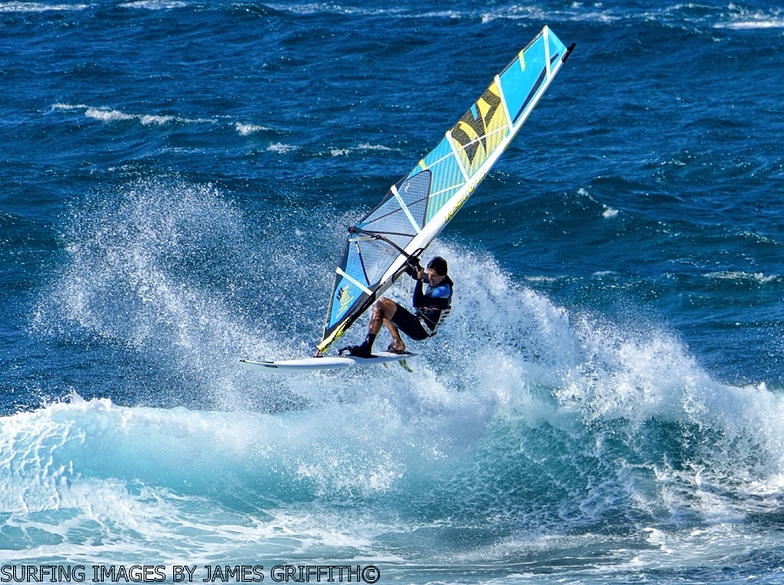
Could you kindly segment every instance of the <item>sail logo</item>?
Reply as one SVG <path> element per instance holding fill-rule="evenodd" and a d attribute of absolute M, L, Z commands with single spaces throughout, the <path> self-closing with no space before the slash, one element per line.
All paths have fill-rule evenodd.
<path fill-rule="evenodd" d="M 473 106 L 463 116 L 451 130 L 451 136 L 460 146 L 467 159 L 471 175 L 475 171 L 476 167 L 482 164 L 498 144 L 503 136 L 499 136 L 495 144 L 488 146 L 488 138 L 497 128 L 506 127 L 506 121 L 499 92 L 496 83 L 492 83 Z"/>
<path fill-rule="evenodd" d="M 336 299 L 339 304 L 339 308 L 338 315 L 341 315 L 347 311 L 351 304 L 355 299 L 349 292 L 349 286 L 345 285 L 337 291 Z"/>
<path fill-rule="evenodd" d="M 473 187 L 465 193 L 461 199 L 457 202 L 455 206 L 445 217 L 445 223 L 449 223 L 454 216 L 460 209 L 467 200 L 473 191 Z"/>

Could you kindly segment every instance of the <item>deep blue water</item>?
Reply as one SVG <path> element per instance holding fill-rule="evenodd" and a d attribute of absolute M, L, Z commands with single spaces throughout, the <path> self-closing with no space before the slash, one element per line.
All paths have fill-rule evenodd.
<path fill-rule="evenodd" d="M 266 572 L 274 564 L 375 564 L 384 583 L 727 583 L 784 581 L 784 163 L 784 10 L 765 2 L 487 2 L 426 0 L 252 3 L 149 0 L 136 2 L 0 2 L 0 544 L 2 564 L 264 564 Z M 505 65 L 545 24 L 576 49 L 508 151 L 430 251 L 447 256 L 457 291 L 452 315 L 437 338 L 419 346 L 413 375 L 397 367 L 286 378 L 241 370 L 237 359 L 308 356 L 319 339 L 333 274 L 347 226 L 365 212 L 436 143 Z M 363 336 L 363 320 L 347 340 Z"/>

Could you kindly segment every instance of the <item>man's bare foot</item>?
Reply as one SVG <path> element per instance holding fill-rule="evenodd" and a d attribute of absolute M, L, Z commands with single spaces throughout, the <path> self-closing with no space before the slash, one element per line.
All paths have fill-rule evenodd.
<path fill-rule="evenodd" d="M 404 344 L 399 345 L 393 342 L 387 347 L 387 352 L 392 353 L 399 354 L 403 354 L 407 353 L 406 348 Z"/>

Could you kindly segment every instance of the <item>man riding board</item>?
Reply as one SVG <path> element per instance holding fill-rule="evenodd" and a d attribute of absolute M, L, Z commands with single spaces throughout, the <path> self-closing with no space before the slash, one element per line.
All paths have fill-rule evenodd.
<path fill-rule="evenodd" d="M 414 314 L 389 298 L 381 297 L 374 306 L 366 338 L 360 345 L 346 347 L 338 351 L 341 355 L 345 352 L 358 357 L 371 357 L 373 344 L 382 324 L 387 325 L 393 340 L 387 349 L 389 353 L 406 354 L 406 346 L 400 335 L 401 331 L 413 340 L 420 341 L 435 335 L 438 326 L 450 311 L 453 291 L 453 282 L 449 279 L 447 261 L 440 257 L 435 257 L 428 263 L 426 271 L 417 262 L 408 266 L 407 273 L 417 281 L 414 291 L 413 300 Z M 429 283 L 423 291 L 423 282 Z"/>

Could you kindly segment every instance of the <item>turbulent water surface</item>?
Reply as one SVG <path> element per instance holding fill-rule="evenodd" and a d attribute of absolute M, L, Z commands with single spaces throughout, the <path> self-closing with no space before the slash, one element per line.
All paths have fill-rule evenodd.
<path fill-rule="evenodd" d="M 50 581 L 39 567 L 85 568 L 85 582 L 96 581 L 93 565 L 115 570 L 104 581 L 140 581 L 132 565 L 158 566 L 170 582 L 175 565 L 197 566 L 193 582 L 316 580 L 316 574 L 274 573 L 272 566 L 359 566 L 365 583 L 727 583 L 784 581 L 784 108 L 784 10 L 759 0 L 700 3 L 426 0 L 255 3 L 151 0 L 97 2 L 0 2 L 0 368 L 0 582 Z M 436 339 L 418 345 L 412 374 L 398 367 L 284 377 L 240 369 L 238 359 L 310 356 L 319 340 L 333 273 L 348 225 L 370 209 L 444 135 L 503 67 L 546 24 L 575 51 L 499 164 L 428 252 L 447 257 L 456 286 L 453 312 Z M 405 303 L 411 289 L 402 282 L 391 294 Z M 362 339 L 365 319 L 345 339 Z M 225 568 L 262 568 L 240 577 Z"/>

